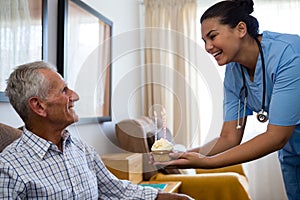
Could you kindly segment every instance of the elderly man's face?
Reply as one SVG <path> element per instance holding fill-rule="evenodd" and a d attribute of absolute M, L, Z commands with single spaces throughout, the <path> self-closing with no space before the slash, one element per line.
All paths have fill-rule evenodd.
<path fill-rule="evenodd" d="M 68 88 L 65 82 L 61 76 L 57 73 L 50 70 L 40 70 L 50 82 L 50 91 L 46 100 L 45 101 L 47 116 L 50 122 L 55 125 L 65 127 L 77 121 L 78 121 L 78 117 L 73 108 L 74 106 L 74 102 L 79 100 L 78 94 L 72 90 Z"/>

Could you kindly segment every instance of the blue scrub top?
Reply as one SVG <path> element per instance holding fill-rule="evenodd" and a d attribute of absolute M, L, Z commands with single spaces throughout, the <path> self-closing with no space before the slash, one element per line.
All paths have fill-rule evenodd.
<path fill-rule="evenodd" d="M 265 111 L 267 111 L 269 116 L 269 124 L 284 126 L 296 125 L 296 129 L 288 142 L 280 153 L 279 158 L 289 162 L 289 159 L 296 155 L 300 156 L 300 37 L 297 35 L 274 33 L 274 32 L 264 31 L 261 43 L 265 62 L 266 72 L 266 92 Z M 224 121 L 236 120 L 238 115 L 238 103 L 239 95 L 243 82 L 240 66 L 238 63 L 229 63 L 226 68 L 224 83 Z M 246 69 L 243 70 L 245 74 L 246 81 L 246 85 L 248 89 L 247 106 L 247 110 L 246 115 L 250 115 L 254 112 L 260 112 L 262 105 L 263 81 L 262 72 L 261 55 L 259 55 L 254 76 L 254 80 L 252 83 Z M 243 104 L 241 104 L 240 111 L 242 118 L 243 112 Z M 296 162 L 293 158 L 291 162 Z M 299 163 L 300 165 L 300 159 L 297 159 Z"/>

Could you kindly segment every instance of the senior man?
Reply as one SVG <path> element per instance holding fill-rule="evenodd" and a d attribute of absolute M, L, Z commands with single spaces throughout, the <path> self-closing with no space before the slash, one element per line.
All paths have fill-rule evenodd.
<path fill-rule="evenodd" d="M 0 199 L 80 199 L 191 199 L 185 195 L 179 194 L 163 193 L 153 188 L 136 185 L 128 181 L 119 179 L 109 172 L 94 149 L 83 142 L 71 136 L 66 128 L 73 123 L 78 121 L 78 117 L 74 110 L 74 103 L 79 100 L 78 94 L 69 88 L 61 76 L 58 74 L 53 66 L 43 61 L 39 61 L 22 65 L 16 68 L 9 77 L 7 84 L 6 93 L 11 104 L 24 122 L 23 134 L 19 139 L 15 141 L 0 154 Z"/>

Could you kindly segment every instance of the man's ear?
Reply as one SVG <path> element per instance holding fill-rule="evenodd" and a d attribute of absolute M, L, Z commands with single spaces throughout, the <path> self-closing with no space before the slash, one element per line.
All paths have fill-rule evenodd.
<path fill-rule="evenodd" d="M 236 31 L 237 30 L 240 37 L 243 38 L 247 33 L 247 26 L 245 22 L 242 21 L 238 23 L 236 27 Z"/>
<path fill-rule="evenodd" d="M 33 112 L 40 116 L 45 117 L 46 117 L 45 105 L 43 104 L 42 100 L 37 97 L 31 97 L 29 100 L 29 106 Z"/>

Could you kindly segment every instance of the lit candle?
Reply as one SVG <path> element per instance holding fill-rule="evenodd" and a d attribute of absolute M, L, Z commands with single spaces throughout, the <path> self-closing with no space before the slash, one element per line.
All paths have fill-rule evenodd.
<path fill-rule="evenodd" d="M 154 127 L 155 141 L 157 141 L 157 136 L 158 138 L 157 133 L 158 135 L 157 131 L 158 129 L 157 125 L 158 127 L 157 120 L 157 114 L 155 110 L 154 113 Z"/>
<path fill-rule="evenodd" d="M 163 107 L 163 111 L 161 112 L 162 116 L 163 130 L 163 135 L 165 140 L 166 138 L 166 111 Z"/>

